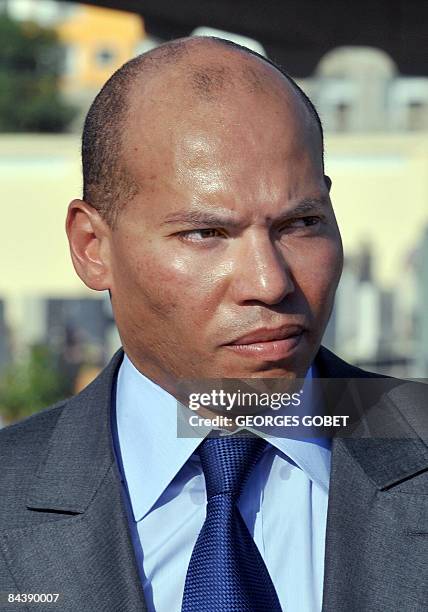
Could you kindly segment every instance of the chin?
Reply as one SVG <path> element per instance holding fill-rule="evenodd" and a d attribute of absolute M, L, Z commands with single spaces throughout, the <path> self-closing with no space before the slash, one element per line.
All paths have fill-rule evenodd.
<path fill-rule="evenodd" d="M 304 377 L 301 369 L 292 365 L 291 364 L 287 366 L 279 364 L 270 364 L 263 369 L 250 373 L 246 376 L 249 378 L 285 378 L 294 379 L 300 377 Z"/>
<path fill-rule="evenodd" d="M 288 362 L 288 363 L 279 362 L 275 363 L 271 362 L 266 362 L 249 365 L 248 363 L 242 364 L 229 364 L 217 370 L 216 376 L 220 378 L 240 379 L 265 378 L 290 378 L 305 377 L 302 374 L 304 368 L 295 363 Z"/>

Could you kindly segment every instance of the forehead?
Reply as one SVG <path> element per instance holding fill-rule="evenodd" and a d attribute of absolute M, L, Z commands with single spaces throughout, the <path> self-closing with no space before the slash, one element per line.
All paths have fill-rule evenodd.
<path fill-rule="evenodd" d="M 186 65 L 186 73 L 171 71 L 169 75 L 159 75 L 134 91 L 126 127 L 125 146 L 133 157 L 136 150 L 144 154 L 139 144 L 149 144 L 150 156 L 168 156 L 183 138 L 194 132 L 205 133 L 207 137 L 232 140 L 244 132 L 248 135 L 263 132 L 277 134 L 276 146 L 280 139 L 289 141 L 296 138 L 308 140 L 315 136 L 321 141 L 318 126 L 309 110 L 291 86 L 268 67 L 270 72 L 266 73 L 265 69 L 246 63 L 235 79 L 229 74 L 230 66 L 212 63 L 208 65 Z"/>
<path fill-rule="evenodd" d="M 176 66 L 171 66 L 134 90 L 131 104 L 124 152 L 127 164 L 137 182 L 146 194 L 161 189 L 178 190 L 182 187 L 201 192 L 209 192 L 220 188 L 243 189 L 256 179 L 267 184 L 278 176 L 295 173 L 296 164 L 303 174 L 322 168 L 321 138 L 313 117 L 295 91 L 278 71 L 261 61 L 227 55 L 227 58 L 212 55 L 198 56 Z"/>

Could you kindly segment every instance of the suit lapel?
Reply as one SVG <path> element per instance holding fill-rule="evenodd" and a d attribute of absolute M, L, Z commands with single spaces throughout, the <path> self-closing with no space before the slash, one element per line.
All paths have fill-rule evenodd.
<path fill-rule="evenodd" d="M 0 549 L 4 555 L 20 592 L 60 593 L 58 604 L 63 612 L 103 610 L 129 612 L 146 610 L 122 497 L 121 483 L 112 448 L 110 421 L 111 393 L 115 374 L 124 353 L 118 352 L 101 375 L 86 389 L 67 403 L 52 434 L 47 455 L 39 467 L 27 500 L 30 526 L 1 532 Z"/>
<path fill-rule="evenodd" d="M 366 413 L 360 427 L 355 429 L 351 437 L 334 439 L 332 443 L 332 462 L 327 523 L 324 579 L 323 612 L 331 612 L 339 610 L 355 611 L 424 610 L 426 603 L 426 593 L 422 592 L 424 580 L 420 572 L 416 571 L 426 557 L 426 539 L 428 527 L 427 489 L 421 494 L 422 487 L 427 487 L 428 449 L 414 426 L 420 420 L 408 416 L 422 413 L 422 395 L 426 404 L 426 390 L 417 387 L 410 392 L 407 384 L 397 381 L 386 396 L 374 397 L 375 408 L 371 411 L 364 406 Z M 369 374 L 342 361 L 322 347 L 318 356 L 318 367 L 322 377 L 347 379 L 352 378 L 367 378 Z M 367 436 L 367 430 L 374 431 L 381 425 L 386 434 L 384 438 Z M 348 395 L 346 402 L 358 401 L 354 396 Z M 399 438 L 396 432 L 403 432 Z"/>

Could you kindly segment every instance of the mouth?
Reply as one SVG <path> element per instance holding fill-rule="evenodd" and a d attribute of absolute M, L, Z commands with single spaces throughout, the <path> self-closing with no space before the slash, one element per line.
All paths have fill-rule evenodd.
<path fill-rule="evenodd" d="M 292 325 L 272 329 L 262 328 L 244 335 L 233 341 L 224 345 L 227 349 L 232 351 L 237 354 L 251 358 L 262 359 L 272 361 L 276 361 L 290 357 L 300 344 L 306 330 L 302 326 Z"/>

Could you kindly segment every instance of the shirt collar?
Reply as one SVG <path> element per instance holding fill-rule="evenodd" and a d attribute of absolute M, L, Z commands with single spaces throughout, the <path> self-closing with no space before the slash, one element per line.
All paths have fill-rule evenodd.
<path fill-rule="evenodd" d="M 302 439 L 287 437 L 281 437 L 269 436 L 269 443 L 291 459 L 298 467 L 304 471 L 309 478 L 327 492 L 329 487 L 331 460 L 331 440 L 327 438 L 306 437 Z M 320 389 L 318 385 L 313 385 L 313 379 L 318 377 L 318 373 L 315 364 L 312 364 L 308 371 L 302 388 L 304 400 L 300 414 L 319 414 L 324 412 L 322 400 L 319 393 Z"/>
<path fill-rule="evenodd" d="M 248 427 L 247 430 L 265 438 L 278 452 L 279 456 L 285 456 L 286 460 L 290 459 L 296 465 L 305 472 L 309 479 L 316 483 L 328 493 L 330 476 L 331 458 L 331 440 L 327 438 L 311 437 L 308 428 L 305 428 L 305 437 L 299 437 L 299 431 L 303 432 L 301 427 L 293 438 L 293 430 L 286 430 L 291 434 L 287 436 L 281 435 L 274 436 L 275 429 L 259 427 L 259 428 Z M 299 408 L 295 408 L 293 414 L 305 415 L 323 412 L 319 386 L 312 384 L 313 378 L 317 378 L 318 374 L 315 364 L 312 364 L 307 373 L 301 391 L 301 396 L 305 400 Z M 287 407 L 279 410 L 276 414 L 290 414 L 291 410 Z M 222 432 L 226 435 L 232 435 L 227 432 Z M 276 430 L 280 433 L 281 427 Z"/>
<path fill-rule="evenodd" d="M 177 400 L 169 393 L 138 371 L 125 354 L 117 377 L 116 406 L 117 430 L 124 471 L 135 521 L 140 521 L 150 510 L 202 441 L 200 436 L 177 437 Z M 278 450 L 286 455 L 314 481 L 328 491 L 330 469 L 330 451 L 312 442 L 271 436 L 267 440 Z M 305 385 L 313 377 L 311 367 L 305 380 Z M 207 436 L 210 428 L 206 429 Z M 259 434 L 263 433 L 254 429 Z"/>

